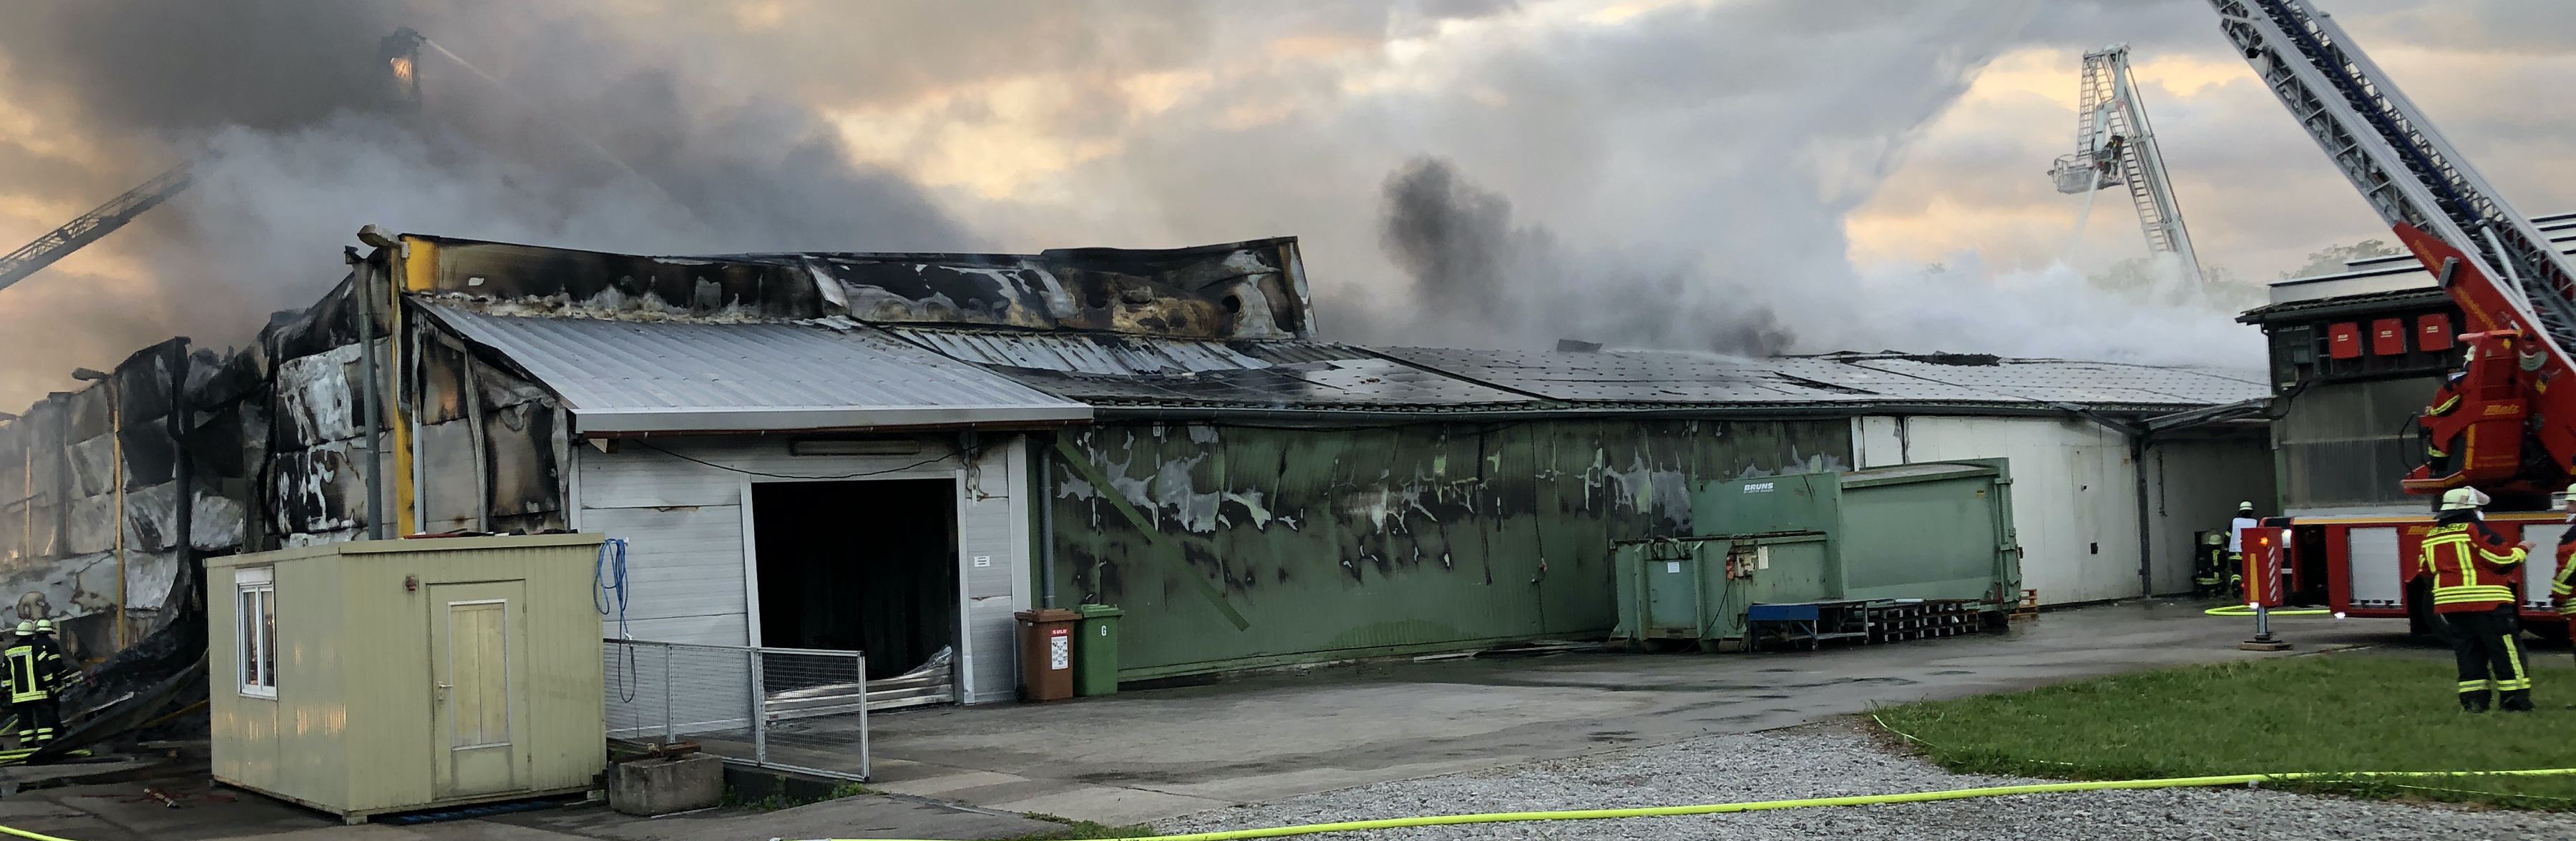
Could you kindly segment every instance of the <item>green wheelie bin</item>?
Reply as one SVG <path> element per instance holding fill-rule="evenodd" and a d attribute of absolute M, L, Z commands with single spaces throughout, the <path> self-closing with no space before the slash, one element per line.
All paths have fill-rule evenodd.
<path fill-rule="evenodd" d="M 1085 604 L 1074 609 L 1081 617 L 1076 631 L 1074 691 L 1077 696 L 1099 696 L 1115 694 L 1118 681 L 1118 624 L 1124 610 L 1107 605 Z"/>

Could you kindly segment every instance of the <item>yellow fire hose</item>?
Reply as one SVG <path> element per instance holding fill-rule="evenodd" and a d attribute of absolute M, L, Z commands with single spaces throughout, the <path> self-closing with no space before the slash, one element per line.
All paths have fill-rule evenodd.
<path fill-rule="evenodd" d="M 1351 821 L 1210 832 L 1130 837 L 1112 841 L 1226 841 L 1393 828 L 1485 823 L 1705 815 L 1796 808 L 1927 802 L 1984 797 L 2080 791 L 2241 785 L 2308 780 L 2340 780 L 2360 778 L 2487 776 L 2516 777 L 2576 775 L 2576 768 L 2463 772 L 2382 771 L 2265 773 L 2126 780 L 2043 783 L 1903 793 L 1652 807 L 1456 814 Z M 0 833 L 34 841 L 70 841 L 74 840 L 1 826 Z M 813 841 L 891 841 L 887 839 L 809 839 Z"/>
<path fill-rule="evenodd" d="M 2205 614 L 2214 616 L 2237 617 L 2249 617 L 2255 615 L 2255 610 L 2248 606 L 2233 604 L 2204 610 Z M 2267 612 L 2273 616 L 2325 615 L 2335 613 L 2331 609 L 2317 608 L 2303 609 L 2272 609 Z"/>
<path fill-rule="evenodd" d="M 1113 841 L 1223 841 L 1390 828 L 1529 821 L 1604 819 L 1716 814 L 1792 808 L 1922 802 L 2024 794 L 2119 789 L 2222 786 L 2279 781 L 2373 777 L 2474 776 L 2537 776 L 2576 775 L 2576 768 L 2476 772 L 2303 772 L 2030 784 L 1908 793 L 1635 808 L 1458 814 L 1297 825 L 1254 829 L 1123 838 Z M 815 841 L 866 841 L 861 839 L 811 839 Z"/>
<path fill-rule="evenodd" d="M 2372 778 L 2466 777 L 2527 777 L 2576 775 L 2576 768 L 2477 771 L 2405 771 L 2283 772 L 2123 780 L 2023 784 L 1905 793 L 1628 808 L 1451 814 L 1307 824 L 1239 830 L 1128 837 L 1109 841 L 1227 841 L 1381 829 L 1485 823 L 1661 817 L 1735 813 L 1796 808 L 1931 802 L 1985 797 L 2082 791 L 2254 785 L 2270 782 Z M 76 841 L 1 825 L 0 834 L 38 841 Z M 2251 611 L 2238 605 L 2207 610 L 2210 615 L 2250 615 Z M 935 841 L 930 839 L 806 839 L 810 841 Z M 2325 610 L 2273 611 L 2277 613 L 2310 614 L 2331 612 Z M 1892 733 L 1920 742 L 1909 734 L 1886 727 Z"/>

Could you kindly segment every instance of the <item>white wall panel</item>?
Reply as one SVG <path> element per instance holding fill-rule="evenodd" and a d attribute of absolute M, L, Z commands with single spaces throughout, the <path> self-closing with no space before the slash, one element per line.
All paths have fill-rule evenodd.
<path fill-rule="evenodd" d="M 2023 587 L 2036 589 L 2043 604 L 2060 604 L 2132 597 L 2142 594 L 2135 465 L 2129 459 L 2125 436 L 2088 421 L 2069 418 L 1905 417 L 1902 432 L 1909 462 L 1927 462 L 1971 458 L 2008 458 L 2012 472 L 2015 528 L 2024 551 L 2022 563 Z"/>
<path fill-rule="evenodd" d="M 582 507 L 593 509 L 620 508 L 646 508 L 695 505 L 739 505 L 739 474 L 700 465 L 629 442 L 623 442 L 618 453 L 604 453 L 586 448 L 575 459 L 579 474 Z M 694 448 L 674 449 L 682 453 Z"/>
<path fill-rule="evenodd" d="M 614 508 L 585 510 L 584 529 L 628 541 L 626 616 L 634 639 L 731 645 L 747 644 L 745 617 L 746 603 L 741 552 L 740 511 L 736 505 L 663 508 Z M 646 632 L 647 628 L 687 629 L 692 638 L 674 638 Z M 731 628 L 731 637 L 711 639 L 706 635 L 719 628 Z M 615 636 L 614 616 L 603 618 L 607 636 Z"/>
<path fill-rule="evenodd" d="M 1021 526 L 1028 519 L 1020 509 L 1026 505 L 1025 478 L 1016 468 L 1021 440 L 1013 437 L 1006 445 L 985 448 L 971 482 L 960 481 L 960 560 L 968 630 L 969 670 L 968 703 L 1009 700 L 1017 694 L 1014 605 L 1027 597 L 1029 537 Z M 983 566 L 975 566 L 978 557 L 988 559 Z"/>
<path fill-rule="evenodd" d="M 988 438 L 970 483 L 950 437 L 925 437 L 918 453 L 859 456 L 795 456 L 783 437 L 699 438 L 621 442 L 617 452 L 582 451 L 575 460 L 582 530 L 629 539 L 629 628 L 636 639 L 747 645 L 755 606 L 749 596 L 746 541 L 743 490 L 748 482 L 854 479 L 933 479 L 953 482 L 957 492 L 961 612 L 965 619 L 959 654 L 966 699 L 971 703 L 1013 699 L 1017 693 L 1013 611 L 1029 604 L 1030 541 L 1024 443 L 1018 437 Z"/>
<path fill-rule="evenodd" d="M 1907 464 L 1903 418 L 1887 416 L 1865 416 L 1854 419 L 1854 463 L 1863 468 Z"/>

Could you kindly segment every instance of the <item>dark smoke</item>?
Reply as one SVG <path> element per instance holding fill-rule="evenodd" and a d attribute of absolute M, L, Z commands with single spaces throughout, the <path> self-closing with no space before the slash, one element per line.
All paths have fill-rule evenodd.
<path fill-rule="evenodd" d="M 1382 324 L 1404 323 L 1406 331 L 1445 342 L 1489 347 L 1542 348 L 1564 338 L 1599 341 L 1615 347 L 1697 350 L 1762 357 L 1786 351 L 1795 339 L 1768 307 L 1731 281 L 1710 275 L 1693 262 L 1671 258 L 1659 264 L 1642 255 L 1569 253 L 1544 226 L 1514 227 L 1510 200 L 1466 181 L 1446 159 L 1422 156 L 1390 173 L 1382 189 L 1381 248 L 1411 279 L 1411 313 L 1369 319 L 1374 333 L 1387 334 Z"/>
<path fill-rule="evenodd" d="M 0 371 L 0 403 L 19 405 L 45 388 L 69 385 L 59 372 L 120 357 L 141 342 L 181 334 L 216 346 L 245 339 L 270 310 L 303 306 L 340 276 L 339 251 L 361 224 L 452 236 L 658 254 L 796 250 L 956 250 L 981 245 L 902 176 L 851 164 L 832 125 L 808 107 L 756 90 L 725 90 L 680 65 L 686 55 L 646 48 L 578 8 L 320 1 L 106 2 L 14 5 L 0 13 L 0 77 L 12 102 L 38 104 L 66 136 L 101 139 L 116 163 L 53 192 L 105 199 L 180 159 L 199 160 L 198 184 L 93 249 L 139 257 L 158 289 L 135 291 L 113 328 L 49 347 L 9 349 L 15 371 Z M 48 329 L 34 307 L 64 308 L 76 270 L 60 265 L 11 289 L 0 311 L 0 332 L 29 335 Z M 386 35 L 410 25 L 500 81 L 498 85 L 428 48 L 419 57 L 421 101 L 404 102 L 378 50 Z M 10 149 L 0 146 L 0 171 L 20 167 Z"/>
<path fill-rule="evenodd" d="M 1521 290 L 1504 283 L 1511 273 L 1534 257 L 1544 256 L 1553 244 L 1544 229 L 1512 230 L 1509 200 L 1461 181 L 1449 161 L 1419 157 L 1389 176 L 1384 187 L 1381 246 L 1398 267 L 1413 279 L 1413 297 L 1443 313 L 1471 312 L 1489 324 L 1518 321 Z"/>

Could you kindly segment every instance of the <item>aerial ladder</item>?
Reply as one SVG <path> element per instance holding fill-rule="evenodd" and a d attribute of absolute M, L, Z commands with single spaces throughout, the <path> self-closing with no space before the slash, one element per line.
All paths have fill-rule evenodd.
<path fill-rule="evenodd" d="M 2450 458 L 2415 468 L 2402 482 L 2409 493 L 2433 493 L 2464 486 L 2525 503 L 2567 484 L 2576 454 L 2576 382 L 2570 382 L 2568 348 L 2576 345 L 2576 271 L 2531 220 L 2513 209 L 2331 18 L 2307 0 L 2212 0 L 2226 35 L 2266 84 L 2465 314 L 2466 372 L 2447 387 L 2461 398 L 2454 410 L 2419 417 L 2419 425 Z"/>
<path fill-rule="evenodd" d="M 2060 193 L 2081 194 L 2125 185 L 2141 224 L 2151 254 L 2174 254 L 2191 288 L 2198 288 L 2202 275 L 2146 112 L 2138 97 L 2128 61 L 2129 49 L 2125 42 L 2084 54 L 2080 84 L 2076 153 L 2059 157 L 2049 173 Z"/>
<path fill-rule="evenodd" d="M 162 173 L 0 258 L 0 290 L 5 288 L 81 248 L 106 236 L 189 186 L 193 180 L 193 164 L 183 163 Z"/>

